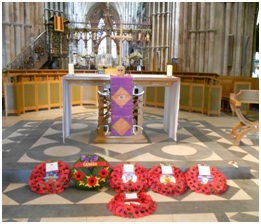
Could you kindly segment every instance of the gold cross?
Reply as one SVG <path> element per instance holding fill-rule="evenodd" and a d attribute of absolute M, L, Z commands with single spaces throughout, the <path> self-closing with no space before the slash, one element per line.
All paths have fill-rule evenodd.
<path fill-rule="evenodd" d="M 115 39 L 119 39 L 119 48 L 120 46 L 119 52 L 120 50 L 119 55 L 120 59 L 119 60 L 119 66 L 123 65 L 122 64 L 122 40 L 125 38 L 129 39 L 130 37 L 123 36 L 123 34 L 122 21 L 120 24 L 120 35 L 118 36 L 112 36 L 111 38 Z"/>

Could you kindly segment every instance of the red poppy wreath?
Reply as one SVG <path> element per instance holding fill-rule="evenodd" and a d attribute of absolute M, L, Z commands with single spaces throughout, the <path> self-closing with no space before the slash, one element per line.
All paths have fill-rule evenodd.
<path fill-rule="evenodd" d="M 89 154 L 87 155 L 82 155 L 74 164 L 71 174 L 71 178 L 77 188 L 84 190 L 98 190 L 104 187 L 106 184 L 109 178 L 111 170 L 109 163 L 102 157 L 94 154 Z"/>
<path fill-rule="evenodd" d="M 115 191 L 116 192 L 125 192 L 142 191 L 147 189 L 148 187 L 148 179 L 147 181 L 148 176 L 148 172 L 146 168 L 137 163 L 133 164 L 120 164 L 114 167 L 110 177 L 110 185 Z M 133 171 L 127 172 L 124 171 L 124 167 L 128 166 L 127 165 L 133 166 Z"/>
<path fill-rule="evenodd" d="M 61 161 L 54 162 L 52 161 L 47 161 L 37 165 L 31 173 L 28 183 L 32 191 L 39 194 L 46 194 L 48 193 L 53 194 L 60 193 L 64 191 L 64 189 L 68 187 L 70 183 L 70 168 L 65 162 Z"/>
<path fill-rule="evenodd" d="M 108 204 L 108 207 L 111 212 L 115 215 L 120 216 L 126 218 L 138 218 L 146 216 L 151 214 L 155 211 L 157 206 L 156 205 L 155 201 L 152 200 L 151 196 L 147 194 L 144 192 L 141 192 L 137 193 L 137 199 L 127 200 L 126 197 L 125 193 L 119 193 L 113 198 L 111 200 Z"/>
<path fill-rule="evenodd" d="M 186 179 L 187 183 L 191 190 L 200 193 L 208 195 L 213 194 L 218 195 L 226 191 L 227 186 L 227 182 L 225 176 L 215 167 L 209 166 L 210 171 L 210 175 L 208 176 L 203 176 L 199 175 L 199 166 L 205 166 L 203 165 L 198 164 L 191 167 L 189 168 L 185 174 Z"/>
<path fill-rule="evenodd" d="M 157 165 L 159 166 L 155 166 L 148 171 L 148 179 L 150 188 L 155 192 L 168 196 L 176 196 L 180 195 L 185 192 L 188 188 L 186 183 L 186 179 L 184 173 L 178 168 L 174 166 L 167 166 L 169 167 L 171 171 L 169 174 L 165 174 L 161 165 Z"/>

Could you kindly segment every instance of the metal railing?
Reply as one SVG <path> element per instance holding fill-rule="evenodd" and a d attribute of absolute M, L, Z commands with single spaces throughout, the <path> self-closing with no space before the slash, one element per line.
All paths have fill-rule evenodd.
<path fill-rule="evenodd" d="M 48 57 L 48 48 L 46 42 L 46 30 L 45 30 L 25 49 L 18 54 L 15 58 L 2 69 L 4 71 L 12 69 L 38 69 L 40 65 L 41 67 Z"/>

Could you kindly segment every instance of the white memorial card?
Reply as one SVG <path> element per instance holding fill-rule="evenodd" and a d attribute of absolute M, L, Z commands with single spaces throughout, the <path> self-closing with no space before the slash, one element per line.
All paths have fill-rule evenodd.
<path fill-rule="evenodd" d="M 123 172 L 126 173 L 134 173 L 134 164 L 124 164 L 123 168 Z"/>
<path fill-rule="evenodd" d="M 136 192 L 132 192 L 134 193 L 125 193 L 125 199 L 128 200 L 138 199 L 138 196 Z"/>
<path fill-rule="evenodd" d="M 205 165 L 202 165 L 198 164 L 199 174 L 198 179 L 201 183 L 202 184 L 206 184 L 210 181 L 213 181 L 213 179 L 210 172 L 210 167 Z"/>
<path fill-rule="evenodd" d="M 162 174 L 166 174 L 165 175 L 169 174 L 173 174 L 173 171 L 171 166 L 167 166 L 161 165 Z"/>
<path fill-rule="evenodd" d="M 204 166 L 203 164 L 203 166 L 199 164 L 198 167 L 199 171 L 199 175 L 202 176 L 210 176 L 211 175 L 210 172 L 210 167 L 208 166 Z"/>
<path fill-rule="evenodd" d="M 46 172 L 56 171 L 60 170 L 58 168 L 58 162 L 53 162 L 51 163 L 46 163 Z"/>

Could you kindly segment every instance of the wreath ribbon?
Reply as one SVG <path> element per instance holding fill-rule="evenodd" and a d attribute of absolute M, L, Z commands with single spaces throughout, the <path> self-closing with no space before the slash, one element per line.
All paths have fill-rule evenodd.
<path fill-rule="evenodd" d="M 98 161 L 94 162 L 81 162 L 75 163 L 73 167 L 75 168 L 88 167 L 104 166 L 110 166 L 108 162 Z"/>

